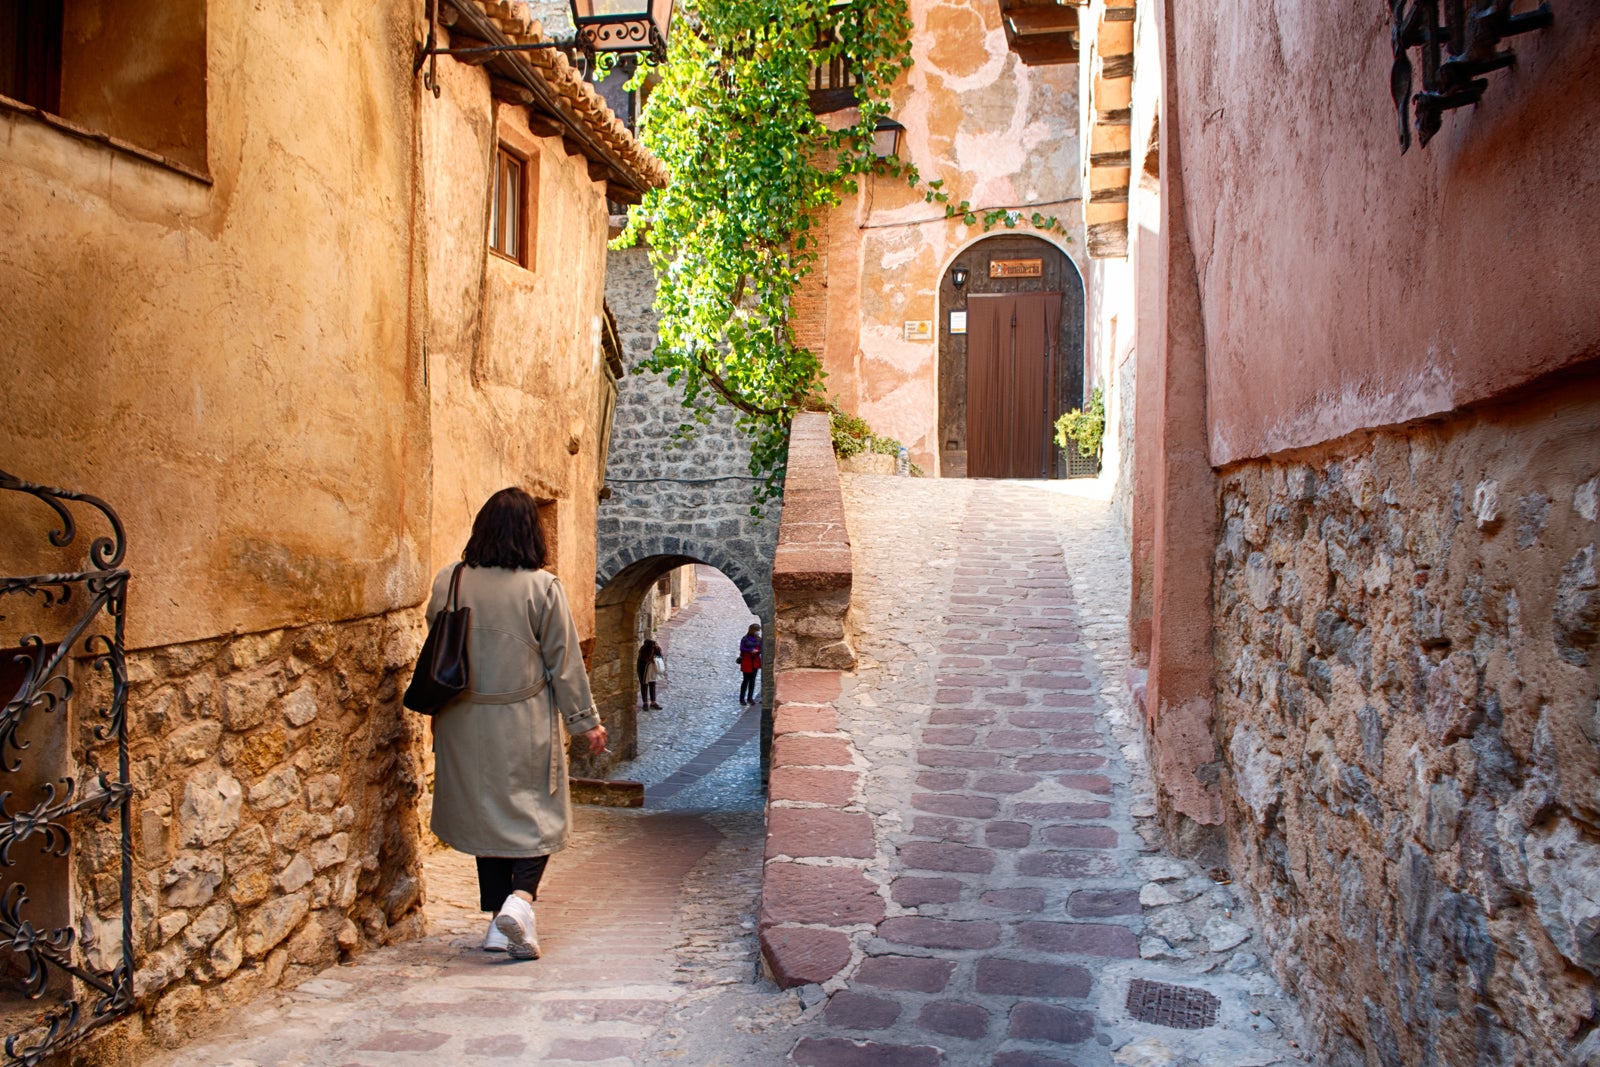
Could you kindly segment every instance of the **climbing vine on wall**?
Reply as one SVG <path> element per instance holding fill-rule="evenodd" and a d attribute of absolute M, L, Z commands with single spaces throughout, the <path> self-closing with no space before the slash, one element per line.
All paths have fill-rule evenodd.
<path fill-rule="evenodd" d="M 668 187 L 648 193 L 616 243 L 626 247 L 646 235 L 657 282 L 658 345 L 644 366 L 682 387 L 688 418 L 680 432 L 692 433 L 721 402 L 732 405 L 753 442 L 752 473 L 765 477 L 758 499 L 778 495 L 789 422 L 798 410 L 828 406 L 820 400 L 823 372 L 819 358 L 794 340 L 791 302 L 817 261 L 817 229 L 862 175 L 874 171 L 922 184 L 915 167 L 895 159 L 878 160 L 873 153 L 873 128 L 886 113 L 890 85 L 910 67 L 910 18 L 903 0 L 694 0 L 677 7 L 667 63 L 654 71 L 655 83 L 639 125 L 642 139 L 672 172 Z M 855 123 L 834 131 L 810 110 L 808 96 L 813 68 L 843 57 L 858 80 Z M 1016 226 L 1015 212 L 975 213 L 965 201 L 953 205 L 939 180 L 920 185 L 926 199 L 969 224 Z M 1035 226 L 1054 227 L 1056 219 L 1034 218 Z"/>

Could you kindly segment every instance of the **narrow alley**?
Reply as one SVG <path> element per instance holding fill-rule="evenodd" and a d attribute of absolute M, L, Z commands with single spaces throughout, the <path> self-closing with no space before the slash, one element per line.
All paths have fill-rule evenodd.
<path fill-rule="evenodd" d="M 1600 1067 L 1600 93 L 1600 5 L 1568 0 L 1276 0 L 1268 7 L 1185 0 L 414 0 L 410 3 L 0 0 L 0 785 L 0 1067 L 528 1065 L 634 1067 Z"/>
<path fill-rule="evenodd" d="M 439 852 L 428 863 L 427 937 L 366 955 L 222 1020 L 205 1038 L 152 1064 L 379 1066 L 418 1062 L 522 1064 L 869 1065 L 1255 1065 L 1298 1063 L 1296 1013 L 1265 972 L 1248 919 L 1231 890 L 1193 865 L 1164 856 L 1154 843 L 1148 778 L 1124 680 L 1124 624 L 1116 608 L 1129 580 L 1106 502 L 1054 485 L 845 476 L 845 495 L 856 555 L 855 613 L 861 662 L 837 704 L 839 726 L 863 753 L 865 783 L 850 809 L 870 813 L 873 836 L 852 864 L 873 887 L 872 916 L 853 931 L 853 963 L 841 982 L 781 992 L 760 974 L 755 928 L 764 842 L 764 819 L 747 801 L 753 739 L 701 777 L 640 810 L 579 808 L 575 844 L 554 860 L 537 909 L 544 958 L 525 964 L 481 952 L 469 859 Z M 710 578 L 704 600 L 663 629 L 673 683 L 657 715 L 705 752 L 738 725 L 736 701 L 694 696 L 697 675 L 727 691 L 732 661 L 715 632 L 733 594 Z M 661 745 L 628 768 L 652 786 L 678 779 L 687 753 Z"/>
<path fill-rule="evenodd" d="M 658 686 L 661 709 L 640 711 L 640 756 L 617 767 L 610 777 L 646 783 L 645 808 L 652 810 L 760 811 L 764 803 L 761 781 L 759 732 L 761 712 L 760 706 L 740 707 L 737 698 L 741 676 L 735 660 L 740 638 L 755 619 L 745 606 L 735 585 L 712 567 L 696 565 L 696 598 L 671 618 L 657 636 L 666 654 L 667 673 Z"/>

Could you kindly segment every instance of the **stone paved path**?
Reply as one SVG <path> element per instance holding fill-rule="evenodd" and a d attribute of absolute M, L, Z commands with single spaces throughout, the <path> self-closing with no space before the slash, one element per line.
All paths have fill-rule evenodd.
<path fill-rule="evenodd" d="M 852 928 L 852 965 L 820 991 L 788 1061 L 798 1067 L 977 1065 L 1024 1067 L 1290 1063 L 1300 1055 L 1279 1027 L 1296 1026 L 1296 1013 L 1262 969 L 1232 890 L 1155 851 L 1148 783 L 1124 679 L 1126 564 L 1104 502 L 1073 497 L 1074 486 L 847 477 L 846 502 L 856 563 L 855 621 L 862 662 L 834 706 L 865 767 L 858 806 L 873 815 L 873 852 L 867 860 L 813 860 L 858 868 L 880 889 L 883 916 Z M 1216 1025 L 1192 1031 L 1139 1022 L 1125 1003 L 1134 978 L 1199 990 L 1216 997 Z"/>
<path fill-rule="evenodd" d="M 697 565 L 697 598 L 663 625 L 658 637 L 668 657 L 667 679 L 657 685 L 662 709 L 640 712 L 640 754 L 636 759 L 619 765 L 611 777 L 646 782 L 645 808 L 656 810 L 758 810 L 763 806 L 759 762 L 760 707 L 741 708 L 738 702 L 739 673 L 736 663 L 737 649 L 750 624 L 760 621 L 749 611 L 734 583 L 712 567 Z"/>
<path fill-rule="evenodd" d="M 1157 851 L 1143 758 L 1124 680 L 1126 563 L 1105 502 L 1073 496 L 1078 487 L 849 476 L 844 484 L 857 570 L 854 607 L 860 663 L 836 704 L 840 727 L 853 739 L 863 784 L 851 807 L 871 816 L 872 835 L 854 866 L 876 888 L 883 919 L 851 928 L 852 963 L 837 981 L 783 992 L 758 975 L 755 923 L 765 831 L 761 814 L 742 801 L 726 812 L 580 810 L 573 848 L 553 860 L 539 906 L 543 960 L 520 964 L 482 953 L 470 861 L 442 852 L 429 865 L 429 938 L 376 952 L 216 1022 L 208 1037 L 149 1065 L 368 1067 L 402 1064 L 682 1064 L 688 1067 L 922 1067 L 1248 1067 L 1297 1063 L 1295 1011 L 1263 970 L 1249 922 L 1229 887 Z M 1188 1031 L 1134 1020 L 1125 1001 L 1134 978 L 1204 991 L 1216 997 L 1216 1024 Z M 663 783 L 740 722 L 739 707 L 691 709 L 677 694 L 678 733 L 695 739 L 646 765 L 646 782 Z M 741 740 L 704 786 L 687 782 L 668 799 L 747 796 L 747 743 Z"/>
<path fill-rule="evenodd" d="M 801 1004 L 758 983 L 753 927 L 763 828 L 759 813 L 692 815 L 581 808 L 573 846 L 552 861 L 537 909 L 543 959 L 523 963 L 478 950 L 486 920 L 475 909 L 475 879 L 470 859 L 439 852 L 429 864 L 428 938 L 376 951 L 214 1022 L 207 1036 L 169 1054 L 144 1060 L 149 1067 L 272 1067 L 391 1067 L 403 1064 L 546 1065 L 690 1062 L 731 1066 L 780 1061 L 781 1036 L 801 1013 Z M 679 1050 L 687 1036 L 695 1041 L 695 1055 L 686 1061 Z M 704 1021 L 713 1002 L 715 1026 Z"/>

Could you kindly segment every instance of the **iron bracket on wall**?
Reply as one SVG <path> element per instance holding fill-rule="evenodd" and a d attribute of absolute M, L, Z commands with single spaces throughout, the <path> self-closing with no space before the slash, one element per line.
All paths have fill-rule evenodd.
<path fill-rule="evenodd" d="M 429 5 L 429 25 L 427 37 L 414 62 L 413 76 L 422 71 L 425 64 L 429 67 L 423 75 L 423 83 L 436 99 L 440 96 L 441 89 L 437 76 L 437 56 L 479 56 L 486 61 L 496 55 L 511 52 L 562 49 L 571 53 L 581 49 L 587 64 L 592 65 L 593 53 L 589 40 L 581 34 L 576 38 L 569 40 L 554 40 L 525 44 L 488 45 L 457 48 L 442 48 L 438 46 L 441 0 L 434 0 Z M 455 18 L 452 11 L 445 25 L 453 25 Z"/>
<path fill-rule="evenodd" d="M 584 61 L 583 76 L 595 68 L 597 54 L 602 51 L 612 54 L 648 53 L 657 64 L 666 62 L 666 40 L 650 20 L 628 19 L 619 22 L 604 16 L 577 19 L 576 36 L 569 39 L 517 44 L 513 43 L 480 45 L 456 48 L 441 48 L 437 45 L 442 0 L 433 0 L 429 5 L 429 22 L 428 35 L 414 62 L 413 76 L 422 71 L 425 64 L 429 67 L 423 77 L 423 85 L 437 98 L 441 91 L 437 76 L 437 56 L 476 57 L 479 62 L 487 62 L 499 54 L 559 48 L 575 61 L 580 55 Z M 443 21 L 446 26 L 453 26 L 457 17 L 453 10 Z"/>
<path fill-rule="evenodd" d="M 56 513 L 47 541 L 58 549 L 72 545 L 79 534 L 72 504 L 86 505 L 110 525 L 110 536 L 95 537 L 88 546 L 86 568 L 75 572 L 0 577 L 0 609 L 12 595 L 31 598 L 35 611 L 73 604 L 66 630 L 48 643 L 36 633 L 22 638 L 14 657 L 25 679 L 17 693 L 0 695 L 0 831 L 0 952 L 8 953 L 7 971 L 21 975 L 21 991 L 37 1001 L 50 988 L 62 994 L 49 1007 L 33 1013 L 23 1028 L 3 1037 L 3 1067 L 37 1067 L 134 1007 L 132 799 L 126 708 L 128 686 L 124 650 L 124 616 L 130 572 L 121 566 L 126 550 L 125 529 L 115 512 L 103 501 L 87 494 L 35 484 L 0 471 L 0 491 L 31 497 Z M 120 961 L 106 971 L 95 967 L 75 925 L 43 929 L 30 920 L 28 887 L 10 871 L 25 843 L 52 857 L 70 858 L 73 835 L 88 817 L 120 822 Z M 30 743 L 19 734 L 33 724 L 67 733 L 71 728 L 66 706 L 74 692 L 72 658 L 84 657 L 110 680 L 109 697 L 92 728 L 93 744 L 114 744 L 117 765 L 113 771 L 98 767 L 91 752 L 78 752 L 72 736 L 67 747 L 82 773 L 43 781 L 34 796 L 13 777 L 30 761 Z"/>
<path fill-rule="evenodd" d="M 1432 136 L 1440 130 L 1444 111 L 1478 103 L 1489 85 L 1482 75 L 1514 65 L 1515 54 L 1500 47 L 1502 41 L 1512 36 L 1549 27 L 1554 21 L 1548 1 L 1531 11 L 1513 15 L 1512 0 L 1391 0 L 1393 61 L 1390 91 L 1397 110 L 1399 137 L 1403 153 L 1410 148 L 1412 119 L 1407 110 L 1412 108 L 1420 145 L 1425 147 Z M 1408 52 L 1415 47 L 1420 53 L 1422 90 L 1413 95 L 1414 68 Z"/>

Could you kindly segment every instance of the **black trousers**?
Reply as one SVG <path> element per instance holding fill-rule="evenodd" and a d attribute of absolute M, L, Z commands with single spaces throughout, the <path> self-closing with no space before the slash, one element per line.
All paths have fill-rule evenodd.
<path fill-rule="evenodd" d="M 526 891 L 537 901 L 537 891 L 548 861 L 548 856 L 519 858 L 476 857 L 481 911 L 498 912 L 506 899 L 514 890 Z"/>
<path fill-rule="evenodd" d="M 657 703 L 656 687 L 657 683 L 653 681 L 647 682 L 640 678 L 640 693 L 642 706 L 647 707 L 651 704 Z"/>
<path fill-rule="evenodd" d="M 740 693 L 740 701 L 755 701 L 756 681 L 759 671 L 743 672 Z"/>

